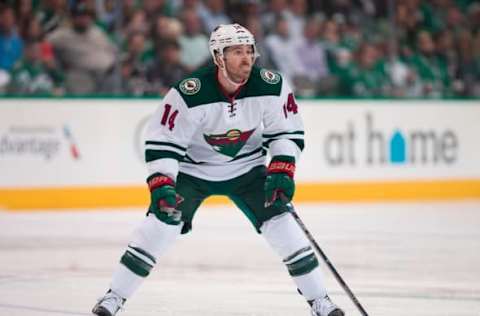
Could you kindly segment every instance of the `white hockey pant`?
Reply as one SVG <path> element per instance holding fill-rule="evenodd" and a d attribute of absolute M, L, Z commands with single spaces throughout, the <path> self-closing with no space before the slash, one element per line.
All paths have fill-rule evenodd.
<path fill-rule="evenodd" d="M 183 223 L 176 225 L 169 225 L 162 222 L 156 218 L 154 214 L 149 214 L 136 229 L 127 248 L 120 261 L 120 264 L 114 273 L 110 289 L 124 298 L 128 299 L 138 288 L 149 273 L 156 263 L 156 259 L 165 253 L 174 243 L 177 238 L 180 234 Z"/>
<path fill-rule="evenodd" d="M 286 266 L 289 273 L 300 291 L 307 300 L 313 300 L 317 298 L 323 297 L 327 294 L 324 286 L 323 277 L 320 269 L 318 260 L 305 234 L 290 213 L 284 213 L 265 222 L 260 229 L 262 234 L 273 249 L 281 258 Z"/>

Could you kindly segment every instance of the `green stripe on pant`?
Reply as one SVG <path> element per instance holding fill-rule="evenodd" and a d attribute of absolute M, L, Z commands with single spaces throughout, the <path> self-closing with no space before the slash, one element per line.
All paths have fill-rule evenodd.
<path fill-rule="evenodd" d="M 293 276 L 300 276 L 306 274 L 310 272 L 314 269 L 319 266 L 319 264 L 318 260 L 315 255 L 316 254 L 311 254 L 309 255 L 304 257 L 292 263 L 286 265 L 290 275 Z"/>
<path fill-rule="evenodd" d="M 139 276 L 144 277 L 148 276 L 153 266 L 147 263 L 143 260 L 136 256 L 132 253 L 130 251 L 126 251 L 122 257 L 121 258 L 120 262 L 130 270 L 134 273 Z"/>

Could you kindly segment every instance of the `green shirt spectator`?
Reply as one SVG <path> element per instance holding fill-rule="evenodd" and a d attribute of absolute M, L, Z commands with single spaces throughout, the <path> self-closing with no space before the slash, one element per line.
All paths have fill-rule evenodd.
<path fill-rule="evenodd" d="M 336 80 L 335 84 L 336 88 L 333 96 L 352 96 L 351 85 L 351 78 L 353 74 L 355 66 L 352 59 L 352 53 L 347 49 L 339 49 L 330 61 L 329 66 L 330 73 L 333 75 Z"/>
<path fill-rule="evenodd" d="M 422 83 L 423 96 L 428 97 L 442 97 L 449 96 L 450 80 L 448 73 L 447 64 L 435 54 L 435 45 L 429 32 L 423 31 L 418 34 L 417 45 L 418 51 L 407 60 L 408 64 L 415 69 Z"/>
<path fill-rule="evenodd" d="M 350 73 L 351 76 L 350 81 L 350 89 L 354 97 L 368 98 L 389 96 L 391 92 L 391 84 L 390 79 L 385 70 L 384 64 L 379 58 L 379 53 L 375 46 L 367 43 L 361 45 L 358 51 L 358 57 L 357 64 L 352 69 Z"/>
<path fill-rule="evenodd" d="M 62 73 L 52 66 L 48 67 L 45 63 L 42 62 L 40 50 L 41 50 L 40 43 L 38 42 L 31 42 L 26 45 L 24 58 L 16 64 L 11 74 L 12 78 L 10 84 L 9 92 L 13 94 L 30 95 L 58 95 L 63 94 L 63 77 Z"/>

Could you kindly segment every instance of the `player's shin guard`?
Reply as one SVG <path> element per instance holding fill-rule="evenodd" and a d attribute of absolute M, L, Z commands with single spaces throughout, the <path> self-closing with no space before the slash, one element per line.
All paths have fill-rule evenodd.
<path fill-rule="evenodd" d="M 319 262 L 305 235 L 296 222 L 290 213 L 284 213 L 265 222 L 260 229 L 262 234 L 270 245 L 282 259 L 299 290 L 308 301 L 327 296 L 322 274 L 319 268 Z"/>
<path fill-rule="evenodd" d="M 131 240 L 125 252 L 121 258 L 120 263 L 117 269 L 114 273 L 110 289 L 125 299 L 129 299 L 142 283 L 156 263 L 156 259 L 167 251 L 174 242 L 180 233 L 182 225 L 172 225 L 166 224 L 160 221 L 151 213 L 137 228 L 134 232 Z"/>

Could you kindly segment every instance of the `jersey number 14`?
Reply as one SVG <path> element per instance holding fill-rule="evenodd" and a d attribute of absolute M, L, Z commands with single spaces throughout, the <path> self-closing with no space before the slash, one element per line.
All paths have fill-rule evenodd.
<path fill-rule="evenodd" d="M 169 125 L 168 126 L 169 130 L 173 130 L 173 129 L 175 126 L 175 120 L 178 114 L 178 110 L 176 110 L 170 115 L 171 110 L 172 106 L 169 104 L 165 104 L 165 107 L 163 115 L 161 120 L 161 124 L 165 126 Z"/>
<path fill-rule="evenodd" d="M 289 117 L 288 116 L 288 112 L 290 112 L 294 114 L 297 114 L 298 112 L 298 106 L 295 101 L 295 99 L 292 92 L 288 96 L 287 103 L 283 105 L 283 110 L 285 118 Z"/>

